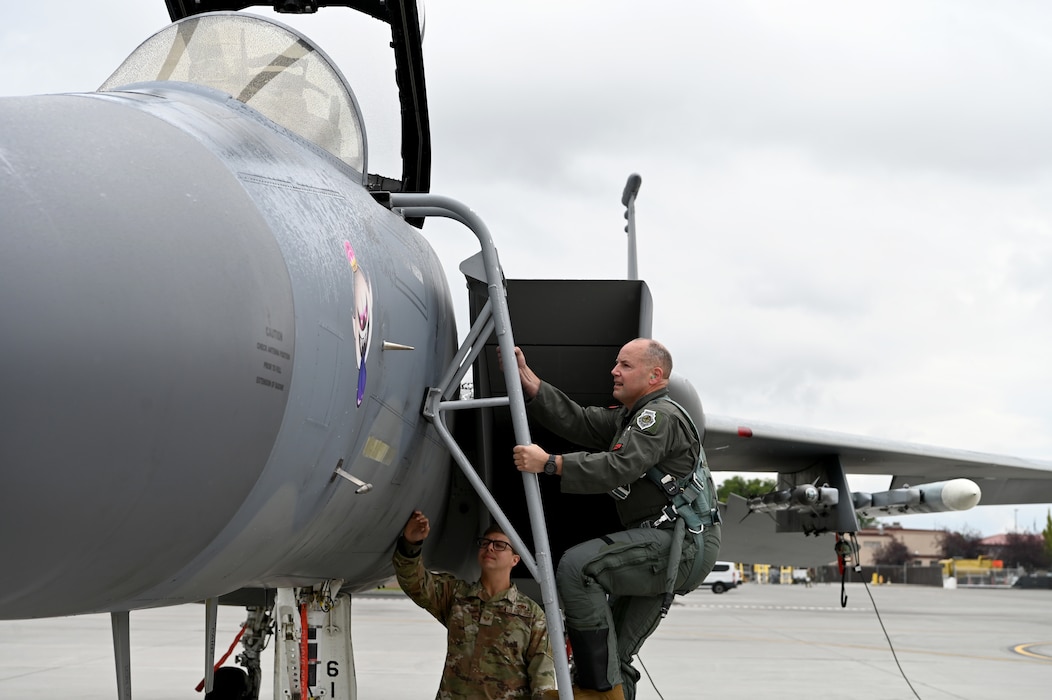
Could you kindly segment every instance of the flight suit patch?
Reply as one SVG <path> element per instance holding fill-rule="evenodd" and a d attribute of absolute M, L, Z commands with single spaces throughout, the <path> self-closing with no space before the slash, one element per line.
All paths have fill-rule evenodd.
<path fill-rule="evenodd" d="M 647 409 L 640 412 L 636 419 L 636 423 L 640 430 L 644 430 L 645 431 L 653 427 L 658 421 L 657 413 L 653 410 Z"/>

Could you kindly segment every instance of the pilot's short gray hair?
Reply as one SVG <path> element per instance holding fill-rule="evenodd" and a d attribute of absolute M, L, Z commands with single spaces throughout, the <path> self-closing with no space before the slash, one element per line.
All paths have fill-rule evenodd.
<path fill-rule="evenodd" d="M 656 340 L 650 339 L 644 339 L 646 342 L 645 356 L 647 363 L 662 369 L 666 380 L 670 377 L 673 365 L 671 355 L 665 346 Z"/>

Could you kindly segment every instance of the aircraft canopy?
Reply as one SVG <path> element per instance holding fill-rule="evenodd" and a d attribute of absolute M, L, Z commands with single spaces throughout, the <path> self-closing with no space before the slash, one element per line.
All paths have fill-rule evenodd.
<path fill-rule="evenodd" d="M 344 77 L 324 53 L 306 38 L 285 25 L 253 15 L 223 12 L 193 16 L 169 26 L 148 39 L 136 49 L 101 87 L 99 91 L 114 91 L 134 83 L 161 81 L 189 82 L 221 90 L 339 158 L 364 176 L 367 171 L 365 133 L 358 105 Z"/>

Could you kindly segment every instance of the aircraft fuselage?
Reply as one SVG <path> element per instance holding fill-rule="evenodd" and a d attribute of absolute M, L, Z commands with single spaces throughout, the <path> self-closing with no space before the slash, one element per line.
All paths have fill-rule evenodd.
<path fill-rule="evenodd" d="M 419 413 L 425 387 L 435 384 L 456 348 L 450 296 L 438 259 L 416 230 L 381 205 L 359 184 L 362 174 L 227 95 L 184 83 L 150 83 L 115 92 L 0 99 L 0 211 L 4 212 L 0 259 L 0 315 L 6 352 L 0 403 L 2 486 L 0 493 L 0 618 L 39 617 L 191 601 L 248 586 L 289 586 L 337 577 L 362 587 L 385 577 L 394 538 L 412 507 L 440 515 L 447 503 L 449 457 Z M 337 466 L 374 486 L 364 495 L 333 473 Z M 384 351 L 385 341 L 414 348 Z"/>

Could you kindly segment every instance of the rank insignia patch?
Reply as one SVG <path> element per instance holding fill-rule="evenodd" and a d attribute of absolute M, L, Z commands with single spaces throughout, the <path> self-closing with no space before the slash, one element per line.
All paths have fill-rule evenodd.
<path fill-rule="evenodd" d="M 636 421 L 637 426 L 642 430 L 646 430 L 653 426 L 657 421 L 656 413 L 651 409 L 644 410 L 637 416 Z"/>

